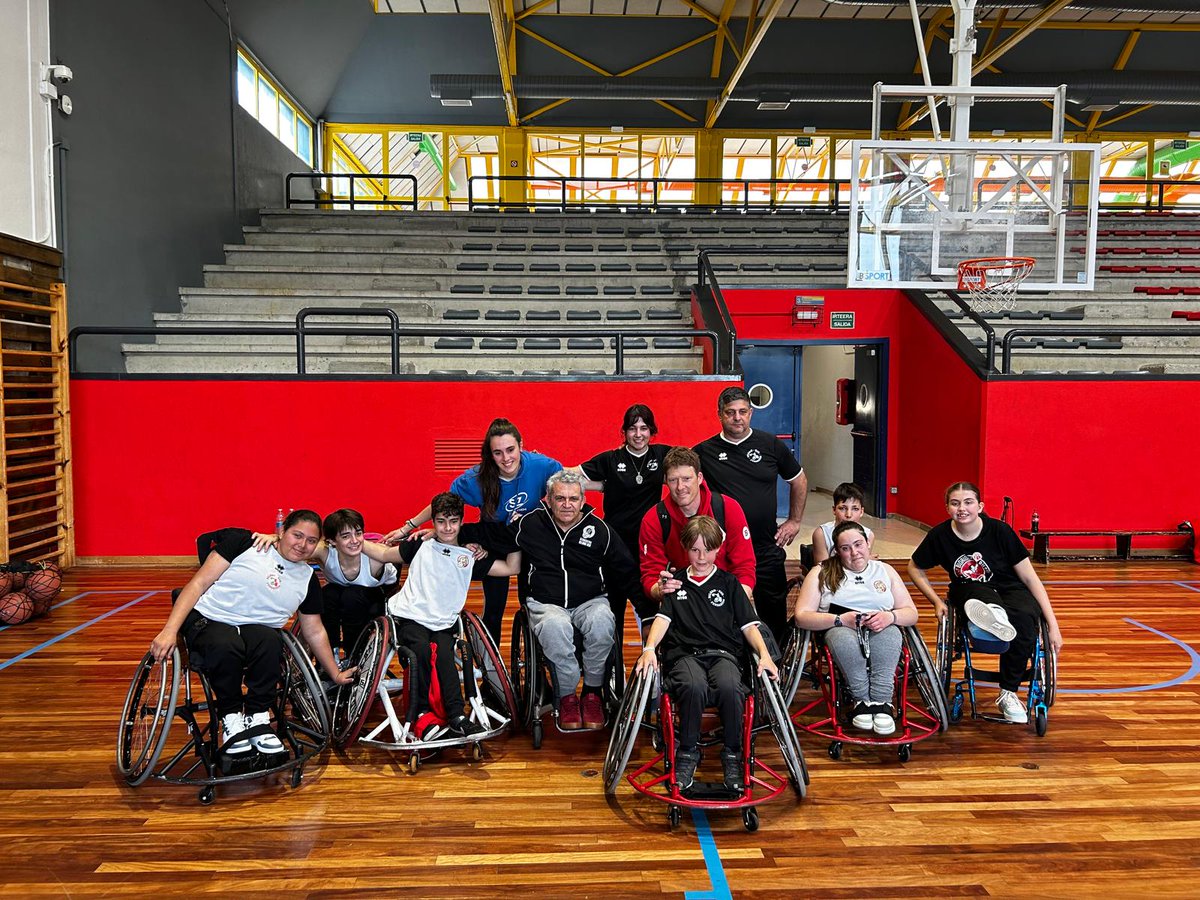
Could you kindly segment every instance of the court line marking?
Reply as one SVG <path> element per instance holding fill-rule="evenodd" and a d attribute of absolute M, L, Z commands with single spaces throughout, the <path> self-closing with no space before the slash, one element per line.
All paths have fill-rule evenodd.
<path fill-rule="evenodd" d="M 693 808 L 691 812 L 698 839 L 712 887 L 708 890 L 690 891 L 685 892 L 685 900 L 732 900 L 732 896 L 711 828 L 703 809 Z"/>
<path fill-rule="evenodd" d="M 1185 582 L 1179 581 L 1181 582 L 1172 582 L 1177 586 L 1200 593 L 1200 588 L 1191 586 L 1191 583 Z"/>
<path fill-rule="evenodd" d="M 0 672 L 15 663 L 35 654 L 39 651 L 55 644 L 94 624 L 133 606 L 163 591 L 155 590 L 144 594 L 139 597 L 72 628 L 29 649 L 5 661 L 0 663 Z"/>
<path fill-rule="evenodd" d="M 122 589 L 118 590 L 88 590 L 52 605 L 48 611 L 52 611 L 69 604 L 84 597 L 95 594 L 130 594 L 139 593 L 140 589 Z M 4 631 L 17 626 L 13 625 L 8 625 L 4 626 L 0 626 L 0 632 Z"/>
<path fill-rule="evenodd" d="M 1171 680 L 1145 685 L 1137 685 L 1117 688 L 1095 689 L 1072 689 L 1056 688 L 1056 693 L 1069 694 L 1122 694 L 1149 691 L 1177 686 L 1191 680 L 1200 675 L 1200 654 L 1190 645 L 1166 633 L 1126 616 L 1123 621 L 1148 631 L 1177 645 L 1187 653 L 1191 661 L 1190 667 L 1181 675 Z"/>

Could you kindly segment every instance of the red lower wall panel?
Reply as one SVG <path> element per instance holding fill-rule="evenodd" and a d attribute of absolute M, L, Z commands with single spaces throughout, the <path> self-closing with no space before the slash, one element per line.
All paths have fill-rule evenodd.
<path fill-rule="evenodd" d="M 264 529 L 272 528 L 277 507 L 312 507 L 322 514 L 345 505 L 364 512 L 369 530 L 387 530 L 419 510 L 459 472 L 434 470 L 434 439 L 481 439 L 492 417 L 505 415 L 521 429 L 527 449 L 542 451 L 570 466 L 620 442 L 621 415 L 632 402 L 648 403 L 655 412 L 662 443 L 694 444 L 718 430 L 714 400 L 725 383 L 476 382 L 166 381 L 74 380 L 71 385 L 76 551 L 80 557 L 173 556 L 192 553 L 196 534 L 216 526 L 235 525 Z"/>

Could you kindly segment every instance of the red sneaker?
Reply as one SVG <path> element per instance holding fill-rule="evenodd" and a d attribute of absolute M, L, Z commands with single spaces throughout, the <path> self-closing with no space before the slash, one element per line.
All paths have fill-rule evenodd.
<path fill-rule="evenodd" d="M 600 695 L 595 692 L 585 692 L 582 696 L 581 703 L 583 728 L 589 730 L 598 730 L 603 728 L 605 723 L 605 717 Z"/>
<path fill-rule="evenodd" d="M 581 717 L 579 698 L 572 694 L 560 698 L 559 717 L 559 725 L 566 730 L 577 730 L 583 727 L 583 721 Z"/>

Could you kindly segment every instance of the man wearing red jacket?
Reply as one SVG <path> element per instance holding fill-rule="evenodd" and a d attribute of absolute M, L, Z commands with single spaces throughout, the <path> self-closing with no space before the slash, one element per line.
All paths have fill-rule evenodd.
<path fill-rule="evenodd" d="M 756 559 L 745 513 L 737 501 L 722 494 L 716 504 L 724 509 L 714 510 L 714 496 L 703 480 L 699 456 L 687 447 L 675 447 L 669 451 L 663 461 L 668 497 L 648 510 L 642 520 L 639 533 L 641 582 L 645 594 L 655 602 L 661 602 L 663 578 L 669 568 L 680 568 L 688 566 L 688 553 L 681 545 L 679 536 L 687 520 L 697 515 L 708 515 L 717 520 L 725 533 L 724 540 L 716 558 L 717 567 L 734 575 L 752 600 L 755 583 Z M 662 510 L 668 521 L 663 521 Z M 664 542 L 664 529 L 668 532 Z"/>

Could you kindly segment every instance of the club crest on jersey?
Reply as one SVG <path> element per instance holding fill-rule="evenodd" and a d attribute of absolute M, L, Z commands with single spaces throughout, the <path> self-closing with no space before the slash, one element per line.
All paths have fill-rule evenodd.
<path fill-rule="evenodd" d="M 591 547 L 592 543 L 591 539 L 593 538 L 596 532 L 596 529 L 594 525 L 588 524 L 583 530 L 579 542 L 580 545 L 586 547 Z"/>
<path fill-rule="evenodd" d="M 281 587 L 282 581 L 280 575 L 276 572 L 269 572 L 266 577 L 266 582 L 268 587 L 273 590 L 277 590 Z"/>
<path fill-rule="evenodd" d="M 456 558 L 456 563 L 459 568 L 466 569 L 470 564 L 470 557 L 465 554 L 461 554 Z"/>
<path fill-rule="evenodd" d="M 888 589 L 887 585 L 884 581 L 878 580 L 873 583 L 873 587 L 876 592 L 882 594 L 887 593 Z"/>
<path fill-rule="evenodd" d="M 968 555 L 964 554 L 955 559 L 953 570 L 955 576 L 969 581 L 986 582 L 991 580 L 992 573 L 990 568 L 984 560 L 979 552 Z"/>
<path fill-rule="evenodd" d="M 618 462 L 617 466 L 616 468 L 618 472 L 626 472 L 626 466 L 624 462 Z"/>
<path fill-rule="evenodd" d="M 712 589 L 708 595 L 708 599 L 711 605 L 715 608 L 721 608 L 725 603 L 726 599 L 722 590 L 718 589 Z"/>
<path fill-rule="evenodd" d="M 517 493 L 509 500 L 505 506 L 505 511 L 511 513 L 523 509 L 529 500 L 528 494 L 522 491 Z"/>
<path fill-rule="evenodd" d="M 648 471 L 657 471 L 659 468 L 659 464 L 656 459 L 652 459 L 647 463 L 646 467 Z"/>
<path fill-rule="evenodd" d="M 752 449 L 746 452 L 746 458 L 753 463 L 757 463 L 761 461 L 762 455 L 760 451 L 756 449 Z"/>

